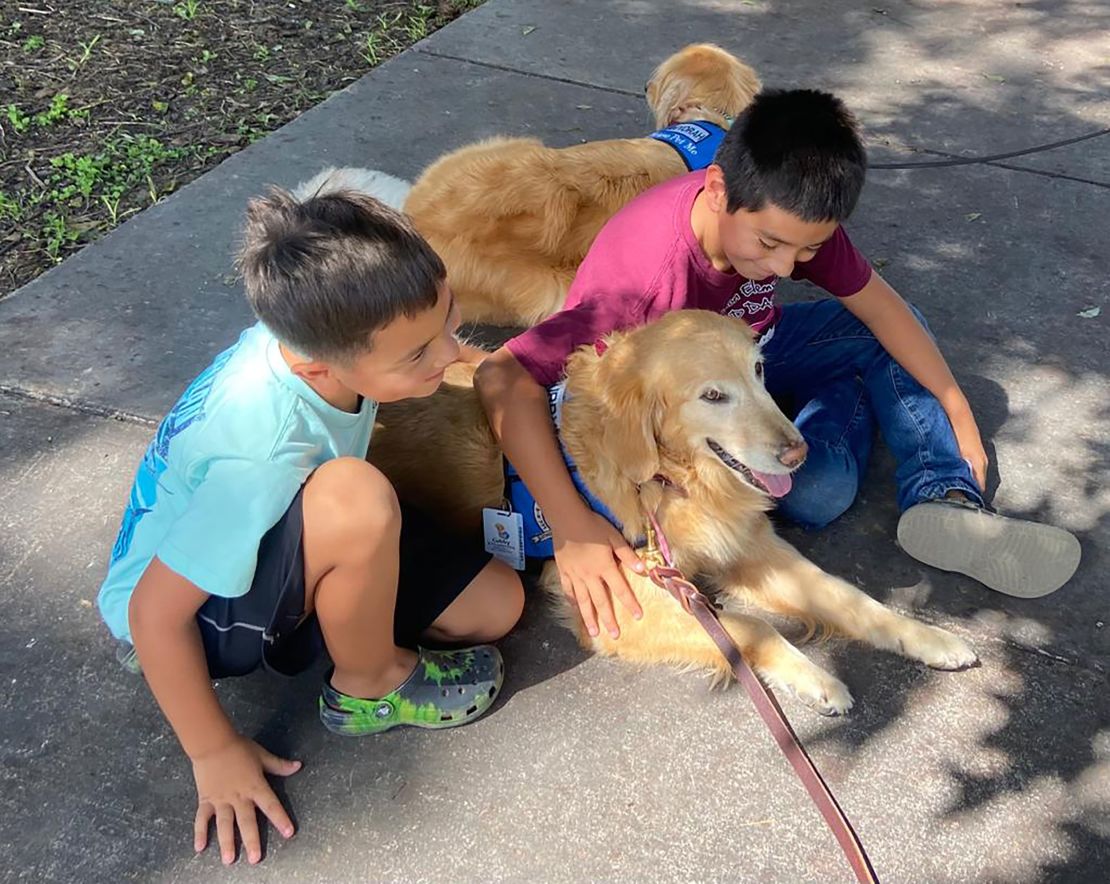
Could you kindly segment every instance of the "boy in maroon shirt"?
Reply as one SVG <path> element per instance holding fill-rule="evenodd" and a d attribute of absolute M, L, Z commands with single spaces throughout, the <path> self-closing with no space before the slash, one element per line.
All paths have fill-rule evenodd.
<path fill-rule="evenodd" d="M 573 485 L 555 439 L 545 388 L 560 381 L 569 354 L 613 331 L 644 324 L 673 309 L 704 309 L 743 318 L 761 335 L 764 381 L 771 394 L 797 408 L 795 422 L 809 445 L 808 459 L 797 472 L 760 489 L 778 500 L 778 512 L 809 528 L 821 528 L 845 511 L 855 498 L 870 454 L 875 422 L 898 462 L 899 542 L 909 554 L 930 565 L 966 574 L 998 591 L 1027 598 L 1049 593 L 1065 583 L 1079 564 L 1079 541 L 1062 529 L 1000 516 L 986 508 L 982 497 L 988 461 L 972 411 L 921 317 L 874 271 L 840 226 L 855 206 L 864 181 L 867 159 L 853 118 L 837 98 L 814 90 L 764 91 L 735 122 L 711 166 L 657 186 L 627 205 L 600 232 L 579 270 L 562 311 L 515 338 L 481 365 L 476 382 L 496 436 L 542 508 L 551 530 L 564 590 L 575 600 L 592 635 L 600 624 L 616 636 L 610 591 L 638 617 L 639 608 L 616 563 L 641 571 L 640 561 L 615 528 L 587 507 Z M 783 277 L 810 280 L 835 298 L 778 307 L 774 300 L 776 281 Z"/>

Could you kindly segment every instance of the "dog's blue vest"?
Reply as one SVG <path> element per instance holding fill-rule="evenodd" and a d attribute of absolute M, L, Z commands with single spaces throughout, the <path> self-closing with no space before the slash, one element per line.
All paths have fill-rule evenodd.
<path fill-rule="evenodd" d="M 521 515 L 524 523 L 524 553 L 527 558 L 550 559 L 554 557 L 552 534 L 540 507 L 516 470 L 506 457 L 505 464 L 507 496 L 511 510 Z M 589 491 L 560 438 L 560 448 L 574 484 L 583 498 L 593 511 L 605 517 L 619 529 L 620 525 L 611 512 Z M 565 382 L 548 388 L 550 414 L 558 435 L 561 424 L 562 407 L 565 396 Z"/>
<path fill-rule="evenodd" d="M 716 153 L 726 134 L 726 130 L 716 124 L 706 121 L 678 123 L 650 134 L 651 138 L 667 143 L 676 150 L 690 171 L 704 169 L 713 162 Z"/>

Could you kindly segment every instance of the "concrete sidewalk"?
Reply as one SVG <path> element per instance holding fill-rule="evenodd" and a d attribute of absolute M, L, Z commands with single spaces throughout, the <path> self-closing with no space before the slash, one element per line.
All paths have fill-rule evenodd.
<path fill-rule="evenodd" d="M 300 829 L 291 843 L 272 839 L 263 866 L 222 869 L 214 851 L 193 857 L 191 772 L 143 684 L 119 671 L 93 603 L 135 466 L 157 420 L 192 376 L 250 320 L 229 258 L 246 199 L 271 183 L 293 185 L 328 164 L 369 166 L 411 178 L 443 151 L 492 133 L 534 135 L 556 145 L 649 131 L 641 87 L 657 62 L 684 43 L 711 39 L 743 55 L 770 85 L 812 85 L 839 92 L 862 117 L 877 165 L 1002 154 L 1110 127 L 1110 6 L 1090 0 L 841 3 L 695 0 L 491 0 L 0 303 L 0 601 L 0 875 L 4 880 L 110 882 L 122 880 L 709 880 L 785 882 L 852 880 L 838 849 L 741 691 L 709 692 L 699 677 L 588 658 L 534 603 L 504 649 L 509 669 L 504 697 L 490 716 L 459 731 L 391 733 L 368 741 L 342 741 L 323 732 L 313 712 L 319 671 L 288 682 L 260 675 L 218 685 L 222 700 L 246 733 L 307 763 L 282 789 Z M 844 678 L 858 701 L 850 718 L 823 721 L 786 697 L 783 704 L 888 882 L 1106 881 L 1110 864 L 1110 593 L 1105 576 L 1110 502 L 1110 421 L 1105 340 L 1110 304 L 1105 238 L 1110 209 L 1110 136 L 986 164 L 873 172 L 850 231 L 896 288 L 923 309 L 980 417 L 1001 509 L 1047 519 L 1078 533 L 1085 561 L 1069 586 L 1043 600 L 1017 601 L 917 565 L 897 551 L 890 458 L 878 456 L 858 505 L 821 535 L 783 530 L 809 557 L 879 597 L 975 642 L 985 665 L 964 674 L 931 673 L 893 656 L 839 643 L 806 650 Z"/>

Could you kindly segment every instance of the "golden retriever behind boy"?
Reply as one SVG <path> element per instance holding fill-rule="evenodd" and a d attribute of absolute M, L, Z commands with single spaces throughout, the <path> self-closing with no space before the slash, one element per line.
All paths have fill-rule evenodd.
<path fill-rule="evenodd" d="M 750 603 L 911 658 L 938 669 L 957 670 L 975 663 L 977 654 L 959 637 L 893 612 L 848 583 L 822 571 L 775 534 L 766 513 L 774 495 L 785 494 L 806 449 L 799 433 L 774 403 L 761 382 L 760 353 L 745 322 L 704 311 L 679 311 L 634 331 L 612 335 L 602 353 L 585 346 L 569 360 L 560 437 L 591 492 L 616 516 L 630 542 L 645 534 L 645 511 L 655 510 L 680 567 L 689 576 L 699 575 L 725 607 L 720 619 L 754 670 L 771 686 L 788 689 L 821 714 L 839 714 L 851 708 L 852 698 L 842 682 L 809 661 L 765 620 L 739 610 Z M 474 367 L 459 365 L 434 397 L 381 406 L 370 458 L 392 480 L 400 496 L 470 531 L 481 525 L 480 508 L 500 505 L 504 488 L 502 460 L 471 382 Z M 540 583 L 585 648 L 635 661 L 699 666 L 728 677 L 728 666 L 698 623 L 668 594 L 645 578 L 625 572 L 645 614 L 638 622 L 615 604 L 621 636 L 588 636 L 575 607 L 563 594 L 553 561 L 544 567 Z"/>
<path fill-rule="evenodd" d="M 684 173 L 687 169 L 677 151 L 664 142 L 644 137 L 602 141 L 554 149 L 533 138 L 492 138 L 449 153 L 428 167 L 414 184 L 403 207 L 418 229 L 445 261 L 448 277 L 465 321 L 517 326 L 532 326 L 561 307 L 574 274 L 600 228 L 624 204 L 651 186 Z M 659 129 L 681 122 L 707 121 L 726 129 L 761 88 L 755 71 L 726 51 L 709 43 L 686 46 L 659 65 L 646 86 L 646 97 Z"/>

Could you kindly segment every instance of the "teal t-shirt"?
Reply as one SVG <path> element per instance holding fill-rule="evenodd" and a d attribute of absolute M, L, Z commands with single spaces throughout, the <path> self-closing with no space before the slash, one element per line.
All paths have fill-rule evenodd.
<path fill-rule="evenodd" d="M 301 485 L 318 466 L 339 456 L 366 457 L 378 403 L 365 398 L 356 414 L 335 408 L 290 371 L 272 334 L 260 323 L 243 332 L 236 344 L 222 353 L 189 386 L 159 426 L 138 470 L 97 603 L 104 619 L 115 637 L 129 640 L 128 606 L 132 591 L 154 556 L 208 594 L 232 598 L 248 592 L 254 575 L 259 541 L 287 510 Z"/>

